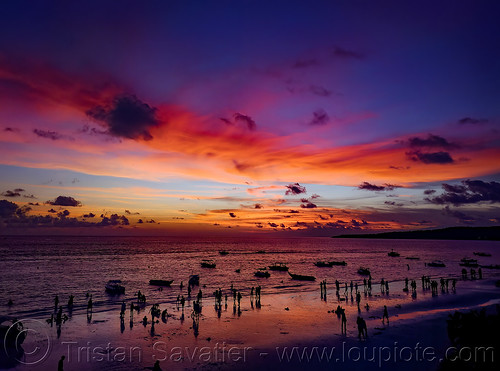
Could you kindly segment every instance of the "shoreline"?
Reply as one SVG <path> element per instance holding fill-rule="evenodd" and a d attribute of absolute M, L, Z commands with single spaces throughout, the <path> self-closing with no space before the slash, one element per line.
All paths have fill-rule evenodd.
<path fill-rule="evenodd" d="M 340 335 L 340 319 L 332 311 L 338 304 L 331 284 L 328 302 L 320 300 L 318 290 L 299 293 L 263 294 L 261 308 L 253 307 L 246 296 L 243 301 L 240 310 L 232 306 L 232 299 L 219 313 L 215 310 L 213 297 L 203 298 L 203 312 L 197 325 L 191 316 L 191 308 L 186 306 L 185 311 L 167 306 L 170 316 L 165 323 L 161 322 L 155 325 L 155 332 L 151 333 L 149 306 L 135 314 L 131 325 L 128 310 L 124 322 L 120 323 L 118 311 L 95 312 L 90 323 L 83 313 L 76 313 L 58 330 L 56 325 L 51 327 L 43 321 L 37 326 L 42 335 L 49 334 L 51 350 L 40 362 L 28 366 L 18 365 L 14 370 L 43 370 L 56 365 L 61 355 L 67 356 L 65 370 L 98 370 L 104 367 L 119 370 L 152 366 L 156 359 L 161 360 L 162 369 L 208 368 L 237 369 L 247 369 L 257 367 L 271 369 L 286 364 L 287 368 L 331 368 L 333 364 L 316 361 L 305 365 L 299 360 L 281 361 L 275 347 L 301 347 L 300 349 L 370 346 L 383 347 L 404 339 L 407 343 L 426 342 L 441 352 L 447 341 L 445 317 L 457 309 L 469 308 L 488 303 L 490 308 L 495 304 L 490 301 L 498 298 L 498 289 L 494 285 L 495 279 L 491 278 L 480 281 L 459 281 L 456 293 L 440 293 L 434 297 L 418 288 L 417 299 L 394 289 L 388 297 L 377 294 L 362 300 L 362 305 L 368 300 L 371 310 L 361 309 L 361 316 L 366 319 L 368 327 L 368 340 L 358 341 L 355 321 L 358 311 L 355 303 L 339 303 L 346 308 L 347 322 L 347 336 Z M 28 337 L 23 345 L 27 353 L 35 346 L 44 347 L 44 337 L 36 339 Z M 390 325 L 382 325 L 381 317 L 383 304 L 389 307 Z M 148 324 L 144 327 L 140 321 L 144 315 L 148 316 Z M 194 326 L 198 326 L 199 336 L 194 336 Z M 374 366 L 371 361 L 366 367 Z"/>

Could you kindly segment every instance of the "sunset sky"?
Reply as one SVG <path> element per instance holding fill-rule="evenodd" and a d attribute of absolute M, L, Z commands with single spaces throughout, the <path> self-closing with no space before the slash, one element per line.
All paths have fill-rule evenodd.
<path fill-rule="evenodd" d="M 131 234 L 201 234 L 272 233 L 279 235 L 324 235 L 465 225 L 482 226 L 500 224 L 500 3 L 496 1 L 389 2 L 351 1 L 287 1 L 56 1 L 52 2 L 12 1 L 0 4 L 0 233 Z"/>

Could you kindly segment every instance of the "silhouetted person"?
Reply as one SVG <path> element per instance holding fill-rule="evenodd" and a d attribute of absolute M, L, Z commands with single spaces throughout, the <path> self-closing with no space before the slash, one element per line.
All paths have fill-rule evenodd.
<path fill-rule="evenodd" d="M 152 369 L 154 371 L 162 371 L 161 367 L 160 366 L 160 362 L 161 361 L 157 360 L 154 365 Z"/>
<path fill-rule="evenodd" d="M 122 301 L 120 315 L 121 318 L 123 318 L 125 314 L 126 310 L 126 306 L 125 301 Z"/>
<path fill-rule="evenodd" d="M 90 295 L 87 305 L 87 315 L 89 312 L 92 313 L 93 306 L 92 295 Z"/>
<path fill-rule="evenodd" d="M 345 333 L 346 335 L 347 329 L 347 322 L 345 312 L 345 310 L 342 310 L 340 314 L 341 316 L 341 333 Z"/>
<path fill-rule="evenodd" d="M 11 305 L 12 307 L 14 303 L 13 304 L 12 298 L 11 300 L 10 298 L 7 304 L 10 308 Z"/>
<path fill-rule="evenodd" d="M 72 307 L 73 306 L 74 296 L 72 295 L 70 295 L 68 301 L 68 307 Z"/>
<path fill-rule="evenodd" d="M 54 308 L 55 312 L 58 308 L 59 303 L 59 299 L 58 295 L 56 295 L 54 301 L 54 307 L 55 309 Z"/>
<path fill-rule="evenodd" d="M 482 279 L 482 270 L 480 267 L 478 270 L 479 279 Z"/>
<path fill-rule="evenodd" d="M 384 309 L 382 318 L 382 322 L 385 323 L 385 319 L 387 319 L 387 323 L 389 324 L 389 319 L 387 306 L 385 305 L 384 304 Z"/>
<path fill-rule="evenodd" d="M 59 306 L 59 309 L 57 313 L 56 320 L 57 323 L 60 324 L 62 320 L 62 306 Z"/>
<path fill-rule="evenodd" d="M 362 318 L 361 317 L 362 332 L 364 336 L 365 339 L 367 339 L 367 328 L 366 321 Z"/>
<path fill-rule="evenodd" d="M 367 334 L 366 323 L 364 319 L 359 316 L 358 316 L 356 321 L 358 329 L 358 337 L 359 339 L 363 338 L 365 339 L 367 338 Z"/>
<path fill-rule="evenodd" d="M 63 363 L 65 359 L 65 358 L 64 354 L 59 361 L 58 364 L 58 371 L 64 371 L 64 365 Z"/>

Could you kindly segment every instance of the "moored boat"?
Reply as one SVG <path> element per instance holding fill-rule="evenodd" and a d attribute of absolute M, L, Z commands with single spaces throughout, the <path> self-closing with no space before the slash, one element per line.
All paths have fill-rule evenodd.
<path fill-rule="evenodd" d="M 474 252 L 473 254 L 477 256 L 486 257 L 491 257 L 491 254 L 490 253 L 482 252 Z"/>
<path fill-rule="evenodd" d="M 364 267 L 360 267 L 357 272 L 358 274 L 363 275 L 369 275 L 371 274 L 369 268 Z"/>
<path fill-rule="evenodd" d="M 165 280 L 153 279 L 149 281 L 150 286 L 151 285 L 158 286 L 170 287 L 173 281 L 174 280 Z"/>
<path fill-rule="evenodd" d="M 391 252 L 388 253 L 388 256 L 393 257 L 398 257 L 401 255 L 397 252 L 395 252 L 392 248 Z"/>
<path fill-rule="evenodd" d="M 441 261 L 439 260 L 435 260 L 430 263 L 427 263 L 427 266 L 434 267 L 446 267 L 446 265 Z"/>
<path fill-rule="evenodd" d="M 344 261 L 330 261 L 329 263 L 333 266 L 345 266 L 348 264 Z"/>
<path fill-rule="evenodd" d="M 489 269 L 500 269 L 500 265 L 481 265 L 480 267 L 482 268 Z"/>
<path fill-rule="evenodd" d="M 328 262 L 324 261 L 318 261 L 313 264 L 317 267 L 332 267 L 332 264 Z"/>
<path fill-rule="evenodd" d="M 288 272 L 292 279 L 296 280 L 309 281 L 313 281 L 317 279 L 313 276 L 305 275 L 293 274 L 289 272 Z"/>
<path fill-rule="evenodd" d="M 201 265 L 201 267 L 206 268 L 216 268 L 216 263 L 212 260 L 208 260 L 204 259 L 206 260 L 202 260 Z"/>
<path fill-rule="evenodd" d="M 220 255 L 224 256 L 229 254 L 229 252 L 225 250 L 220 250 L 219 253 Z"/>
<path fill-rule="evenodd" d="M 125 294 L 125 287 L 121 285 L 121 280 L 110 280 L 106 283 L 105 287 L 105 291 L 110 294 L 118 295 L 121 294 Z"/>
<path fill-rule="evenodd" d="M 276 271 L 288 271 L 289 267 L 284 263 L 277 262 L 272 265 L 268 266 L 269 270 Z"/>
<path fill-rule="evenodd" d="M 264 278 L 268 278 L 270 277 L 270 273 L 266 271 L 259 270 L 254 273 L 254 275 L 257 277 Z"/>

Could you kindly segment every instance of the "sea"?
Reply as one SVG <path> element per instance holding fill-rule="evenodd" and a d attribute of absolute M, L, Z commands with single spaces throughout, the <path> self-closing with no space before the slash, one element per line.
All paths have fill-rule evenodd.
<path fill-rule="evenodd" d="M 0 238 L 0 315 L 36 318 L 47 318 L 54 308 L 54 299 L 57 294 L 61 304 L 67 303 L 68 297 L 74 294 L 74 312 L 86 310 L 87 294 L 92 295 L 95 312 L 115 310 L 122 301 L 135 301 L 139 289 L 147 298 L 148 303 L 175 303 L 182 282 L 185 296 L 189 275 L 200 275 L 200 290 L 209 296 L 218 288 L 228 293 L 231 286 L 248 295 L 252 287 L 261 286 L 265 294 L 319 290 L 319 280 L 325 280 L 333 287 L 334 281 L 360 283 L 364 279 L 357 272 L 360 267 L 368 267 L 375 283 L 383 278 L 392 284 L 401 283 L 406 276 L 417 280 L 423 275 L 448 278 L 460 276 L 462 268 L 459 264 L 462 258 L 475 258 L 483 265 L 500 265 L 500 242 L 488 241 L 394 240 L 314 238 L 270 238 L 266 237 L 248 238 L 151 237 L 29 236 L 8 236 Z M 317 280 L 313 282 L 292 280 L 287 272 L 269 271 L 270 278 L 256 278 L 255 272 L 276 262 L 285 263 L 291 273 L 316 276 Z M 109 295 L 104 291 L 107 280 L 121 280 L 126 289 L 125 295 Z M 162 289 L 148 284 L 150 279 L 173 280 L 172 286 Z M 346 261 L 347 266 L 315 267 L 315 261 Z M 217 265 L 214 269 L 200 267 L 203 259 L 213 260 Z M 438 259 L 446 263 L 444 268 L 430 267 L 426 264 Z M 496 275 L 499 271 L 483 269 L 484 275 Z M 490 253 L 491 257 L 474 256 L 474 252 Z M 393 250 L 399 253 L 400 257 L 389 257 L 388 253 Z M 14 306 L 6 306 L 9 300 L 13 300 Z M 226 251 L 228 255 L 221 255 L 219 251 Z"/>

